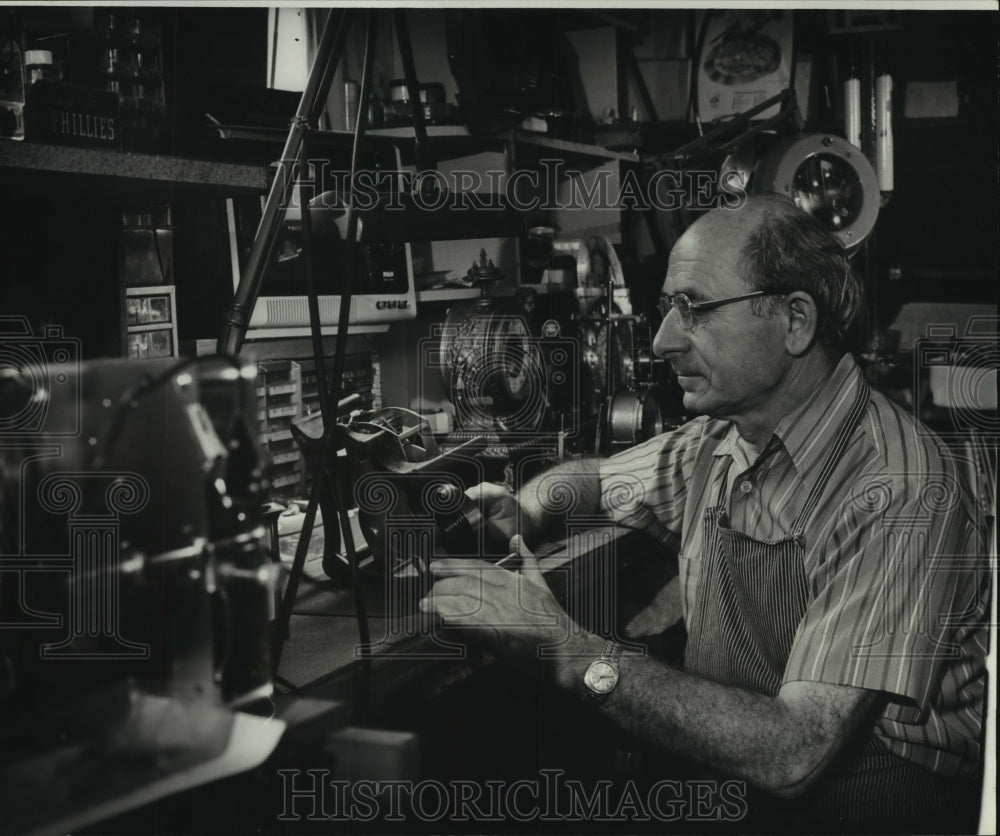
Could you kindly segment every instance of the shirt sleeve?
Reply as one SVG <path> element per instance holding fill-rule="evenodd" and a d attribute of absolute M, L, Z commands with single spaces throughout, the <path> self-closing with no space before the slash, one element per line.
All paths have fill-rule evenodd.
<path fill-rule="evenodd" d="M 698 449 L 702 442 L 705 420 L 697 418 L 676 429 L 603 460 L 600 465 L 601 509 L 620 526 L 648 532 L 661 539 L 664 530 L 676 536 L 681 535 L 685 504 L 688 498 L 690 479 Z"/>
<path fill-rule="evenodd" d="M 847 685 L 887 693 L 891 698 L 884 717 L 906 723 L 921 721 L 946 677 L 958 684 L 981 674 L 982 659 L 975 658 L 976 634 L 984 630 L 990 583 L 983 528 L 975 521 L 970 505 L 953 468 L 935 467 L 922 474 L 887 474 L 860 478 L 844 503 L 815 531 L 827 559 L 806 570 L 813 597 L 797 630 L 783 681 L 815 681 Z"/>

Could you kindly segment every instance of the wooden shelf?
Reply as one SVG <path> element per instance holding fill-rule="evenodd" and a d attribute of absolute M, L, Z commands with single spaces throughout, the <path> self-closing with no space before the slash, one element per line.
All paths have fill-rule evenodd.
<path fill-rule="evenodd" d="M 616 151 L 601 146 L 554 138 L 546 135 L 528 133 L 520 130 L 514 132 L 515 147 L 536 148 L 557 153 L 567 164 L 572 163 L 594 166 L 610 161 L 619 161 L 637 163 L 641 160 L 637 153 Z"/>
<path fill-rule="evenodd" d="M 573 286 L 543 282 L 541 283 L 522 283 L 519 287 L 526 288 L 530 288 L 540 295 L 576 294 L 583 289 Z M 603 293 L 603 288 L 599 293 L 594 295 L 599 295 Z"/>
<path fill-rule="evenodd" d="M 462 301 L 480 298 L 482 292 L 477 288 L 441 288 L 436 289 L 416 291 L 416 299 L 418 303 L 433 303 Z M 491 288 L 487 298 L 508 298 L 514 296 L 520 288 L 529 288 L 541 295 L 576 292 L 574 288 L 543 283 L 524 283 L 517 286 L 508 285 Z"/>
<path fill-rule="evenodd" d="M 515 146 L 523 146 L 556 152 L 563 158 L 574 163 L 591 166 L 614 160 L 637 163 L 641 159 L 637 153 L 610 149 L 603 146 L 561 139 L 517 129 L 510 133 L 497 136 L 472 136 L 464 126 L 432 126 L 427 126 L 428 146 L 432 154 L 436 152 L 440 161 L 485 152 L 502 153 L 507 150 L 512 136 Z M 367 135 L 390 139 L 411 155 L 414 141 L 414 132 L 411 126 L 371 129 Z"/>
<path fill-rule="evenodd" d="M 416 292 L 416 302 L 421 303 L 446 302 L 465 300 L 478 298 L 482 292 L 477 288 L 440 288 L 438 289 L 420 290 Z"/>
<path fill-rule="evenodd" d="M 402 125 L 389 127 L 371 128 L 366 131 L 366 136 L 384 137 L 398 139 L 414 139 L 415 135 L 413 125 Z M 426 125 L 425 130 L 429 138 L 454 137 L 463 137 L 468 138 L 472 135 L 464 125 Z"/>
<path fill-rule="evenodd" d="M 122 151 L 0 140 L 0 186 L 40 197 L 85 197 L 90 201 L 127 204 L 164 203 L 177 200 L 218 198 L 267 192 L 273 176 L 266 166 L 229 163 Z"/>
<path fill-rule="evenodd" d="M 506 154 L 507 144 L 503 138 L 490 136 L 472 136 L 464 125 L 425 125 L 427 137 L 426 148 L 431 160 L 436 163 L 468 157 L 482 153 Z M 365 136 L 389 141 L 399 149 L 402 165 L 407 166 L 415 164 L 416 139 L 413 126 L 394 126 L 383 128 L 374 128 L 367 131 Z M 328 132 L 328 135 L 338 138 L 342 141 L 344 137 L 352 140 L 352 135 L 342 132 Z"/>

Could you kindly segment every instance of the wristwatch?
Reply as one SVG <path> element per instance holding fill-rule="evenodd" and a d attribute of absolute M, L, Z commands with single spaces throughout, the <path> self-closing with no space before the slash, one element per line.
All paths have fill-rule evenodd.
<path fill-rule="evenodd" d="M 584 676 L 587 700 L 595 704 L 601 704 L 606 700 L 619 683 L 620 671 L 618 660 L 622 652 L 622 647 L 612 641 L 608 641 L 605 645 L 600 656 L 589 664 Z"/>

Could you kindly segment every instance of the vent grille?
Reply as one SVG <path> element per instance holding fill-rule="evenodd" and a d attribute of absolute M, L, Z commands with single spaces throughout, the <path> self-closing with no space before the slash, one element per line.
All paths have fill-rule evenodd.
<path fill-rule="evenodd" d="M 301 326 L 309 323 L 308 300 L 304 298 L 275 298 L 267 300 L 267 327 L 288 327 Z M 318 301 L 321 322 L 334 322 L 337 317 L 339 305 L 332 299 L 328 297 L 320 297 Z M 356 307 L 352 300 L 352 307 Z"/>

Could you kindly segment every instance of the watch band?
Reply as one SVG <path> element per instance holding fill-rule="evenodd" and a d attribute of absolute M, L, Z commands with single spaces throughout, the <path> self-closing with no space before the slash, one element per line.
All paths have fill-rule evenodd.
<path fill-rule="evenodd" d="M 608 640 L 605 645 L 599 658 L 616 663 L 622 654 L 623 650 L 622 646 L 613 641 Z"/>

